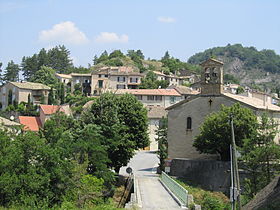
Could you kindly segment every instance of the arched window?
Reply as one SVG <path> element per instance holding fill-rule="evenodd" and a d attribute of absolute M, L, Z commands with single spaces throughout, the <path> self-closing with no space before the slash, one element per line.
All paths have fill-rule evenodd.
<path fill-rule="evenodd" d="M 189 117 L 187 119 L 187 130 L 193 129 L 192 128 L 192 119 L 193 118 Z"/>

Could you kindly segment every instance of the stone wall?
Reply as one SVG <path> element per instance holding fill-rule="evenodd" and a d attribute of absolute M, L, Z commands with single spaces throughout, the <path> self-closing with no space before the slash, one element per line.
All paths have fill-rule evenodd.
<path fill-rule="evenodd" d="M 230 162 L 219 161 L 213 160 L 201 160 L 179 159 L 173 159 L 171 163 L 170 174 L 172 176 L 176 176 L 181 178 L 192 183 L 200 186 L 207 190 L 216 191 L 220 191 L 228 195 L 230 186 Z"/>

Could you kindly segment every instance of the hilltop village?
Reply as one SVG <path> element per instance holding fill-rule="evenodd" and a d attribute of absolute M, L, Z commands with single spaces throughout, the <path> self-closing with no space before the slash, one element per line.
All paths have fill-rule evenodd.
<path fill-rule="evenodd" d="M 162 64 L 156 61 L 144 61 L 142 51 L 130 51 L 126 57 L 119 51 L 114 51 L 110 55 L 106 53 L 94 58 L 94 65 L 86 69 L 80 67 L 71 72 L 43 65 L 33 73 L 28 64 L 32 57 L 23 58 L 23 80 L 18 75 L 19 66 L 11 62 L 7 68 L 0 91 L 1 117 L 1 139 L 15 139 L 16 145 L 11 144 L 6 148 L 19 150 L 20 161 L 26 168 L 31 177 L 41 176 L 42 165 L 48 166 L 51 172 L 44 171 L 42 177 L 50 177 L 58 182 L 54 184 L 42 179 L 42 185 L 52 186 L 45 192 L 40 191 L 40 181 L 37 188 L 29 189 L 31 182 L 27 184 L 27 189 L 20 185 L 13 190 L 16 192 L 23 188 L 22 195 L 29 194 L 35 203 L 40 201 L 40 193 L 55 197 L 58 191 L 57 200 L 47 201 L 44 205 L 52 206 L 59 205 L 64 202 L 77 203 L 83 207 L 94 206 L 105 197 L 112 197 L 114 182 L 113 174 L 120 172 L 122 167 L 127 165 L 137 150 L 157 152 L 160 162 L 159 172 L 166 172 L 173 176 L 184 177 L 210 191 L 219 191 L 228 195 L 229 175 L 224 173 L 229 165 L 218 161 L 229 161 L 230 131 L 222 125 L 209 124 L 207 137 L 203 136 L 208 122 L 215 113 L 234 113 L 236 117 L 236 136 L 237 146 L 243 147 L 242 139 L 258 138 L 271 132 L 269 125 L 263 130 L 257 126 L 258 122 L 264 123 L 263 119 L 273 122 L 273 134 L 269 135 L 270 140 L 269 145 L 275 148 L 275 155 L 269 161 L 275 163 L 271 168 L 271 176 L 251 194 L 247 196 L 247 203 L 260 190 L 271 181 L 279 167 L 279 152 L 280 136 L 279 132 L 280 110 L 278 95 L 224 81 L 224 62 L 218 58 L 208 58 L 198 65 L 185 64 L 169 56 L 168 51 L 162 59 Z M 1 202 L 2 206 L 9 206 L 16 194 L 7 190 L 0 193 L 3 198 Z M 12 179 L 8 173 L 13 174 L 14 160 L 9 156 L 11 163 L 8 168 L 7 177 Z M 20 181 L 24 172 L 18 172 L 13 175 Z M 87 188 L 90 181 L 95 183 L 94 188 Z M 62 52 L 65 48 L 59 47 L 53 52 Z M 215 138 L 221 140 L 208 145 Z M 24 149 L 24 141 L 31 150 Z M 88 198 L 87 190 L 94 190 Z M 34 198 L 30 190 L 38 193 Z M 19 205 L 23 205 L 22 200 L 17 200 Z M 76 185 L 65 186 L 76 181 Z M 3 154 L 8 154 L 8 150 L 3 150 Z M 51 151 L 57 151 L 54 157 Z M 52 52 L 40 51 L 41 54 Z M 257 145 L 263 144 L 261 139 Z M 24 155 L 30 155 L 26 160 Z M 0 177 L 5 175 L 0 171 Z M 247 148 L 248 155 L 251 151 Z M 81 201 L 81 196 L 86 198 Z M 70 196 L 66 193 L 74 193 Z M 0 167 L 5 166 L 4 162 Z"/>

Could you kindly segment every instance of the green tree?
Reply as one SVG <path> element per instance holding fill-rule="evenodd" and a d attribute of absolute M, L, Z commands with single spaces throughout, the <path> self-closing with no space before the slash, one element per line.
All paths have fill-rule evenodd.
<path fill-rule="evenodd" d="M 6 81 L 17 82 L 19 79 L 19 72 L 20 70 L 19 65 L 14 63 L 12 59 L 8 64 L 6 68 L 3 76 L 3 80 Z"/>
<path fill-rule="evenodd" d="M 165 160 L 167 159 L 168 155 L 168 149 L 167 132 L 167 127 L 168 123 L 167 122 L 167 118 L 162 118 L 159 123 L 159 126 L 156 132 L 158 144 L 158 149 L 157 153 L 160 161 L 159 163 L 159 167 L 161 171 L 164 171 L 165 169 Z"/>
<path fill-rule="evenodd" d="M 48 51 L 49 62 L 50 61 L 49 67 L 50 67 L 56 70 L 57 72 L 62 73 L 68 73 L 70 68 L 74 66 L 70 57 L 70 52 L 64 45 L 60 45 L 53 48 Z"/>
<path fill-rule="evenodd" d="M 118 111 L 117 100 L 115 95 L 111 93 L 107 93 L 101 95 L 87 112 L 83 113 L 82 118 L 83 123 L 88 124 L 96 124 L 100 126 L 101 130 L 101 134 L 104 138 L 103 139 L 102 145 L 107 146 L 107 150 L 110 161 L 109 166 L 115 169 L 117 173 L 121 167 L 133 154 L 133 150 L 134 144 L 131 145 L 131 142 L 127 142 L 127 136 L 121 134 L 127 128 L 122 124 L 118 118 Z M 128 154 L 129 158 L 123 159 L 123 156 L 127 156 Z"/>
<path fill-rule="evenodd" d="M 120 58 L 115 58 L 108 60 L 102 63 L 108 66 L 123 66 L 123 63 Z"/>
<path fill-rule="evenodd" d="M 103 63 L 105 61 L 109 60 L 109 57 L 107 51 L 105 50 L 100 56 L 98 59 L 94 60 L 94 65 L 101 63 Z"/>
<path fill-rule="evenodd" d="M 109 166 L 113 168 L 118 173 L 120 168 L 128 163 L 129 159 L 134 155 L 134 151 L 139 148 L 142 148 L 148 145 L 147 130 L 147 112 L 141 103 L 134 97 L 130 95 L 126 95 L 119 97 L 111 93 L 107 93 L 101 95 L 87 112 L 83 113 L 81 118 L 84 124 L 95 124 L 100 126 L 101 130 L 101 135 L 103 136 L 102 145 L 107 147 L 108 156 L 110 160 Z"/>
<path fill-rule="evenodd" d="M 125 94 L 118 97 L 118 116 L 121 122 L 122 122 L 128 127 L 126 133 L 127 134 L 128 134 L 129 141 L 134 142 L 135 145 L 134 149 L 144 148 L 149 145 L 149 140 L 147 132 L 148 128 L 148 123 L 147 110 L 143 105 L 142 103 L 138 101 L 136 97 L 130 94 Z"/>
<path fill-rule="evenodd" d="M 4 84 L 3 83 L 2 70 L 2 62 L 0 62 L 0 85 Z"/>
<path fill-rule="evenodd" d="M 55 70 L 49 67 L 43 66 L 30 78 L 31 83 L 32 82 L 41 83 L 52 87 L 56 87 L 58 85 L 59 81 L 55 76 Z"/>
<path fill-rule="evenodd" d="M 237 103 L 230 107 L 222 106 L 220 111 L 213 113 L 206 117 L 204 122 L 200 128 L 200 134 L 195 137 L 194 146 L 198 151 L 202 153 L 213 154 L 219 154 L 222 161 L 226 161 L 230 160 L 229 146 L 231 143 L 231 131 L 229 121 L 229 117 L 231 113 L 234 117 L 233 119 L 234 125 L 236 145 L 242 147 L 243 145 L 244 139 L 249 139 L 253 137 L 256 131 L 258 123 L 257 118 L 252 111 L 246 108 L 241 107 L 239 103 Z"/>
<path fill-rule="evenodd" d="M 64 85 L 62 82 L 60 85 L 60 104 L 64 104 L 65 102 L 65 92 Z"/>
<path fill-rule="evenodd" d="M 121 58 L 125 57 L 123 53 L 122 54 L 121 50 L 114 50 L 111 54 L 110 52 L 109 59 L 116 58 Z"/>
<path fill-rule="evenodd" d="M 54 93 L 53 88 L 51 87 L 48 97 L 48 105 L 52 105 L 55 104 Z"/>
<path fill-rule="evenodd" d="M 22 59 L 21 66 L 23 73 L 24 78 L 27 80 L 28 80 L 34 75 L 36 71 L 38 71 L 40 67 L 38 63 L 38 58 L 37 54 L 34 54 L 34 55 L 30 57 L 25 57 L 25 55 Z"/>
<path fill-rule="evenodd" d="M 39 52 L 37 58 L 38 66 L 37 70 L 41 68 L 43 66 L 48 66 L 50 62 L 49 59 L 49 57 L 47 52 L 43 47 Z"/>
<path fill-rule="evenodd" d="M 264 113 L 261 117 L 260 123 L 259 123 L 256 135 L 246 140 L 242 149 L 242 159 L 244 162 L 244 169 L 248 172 L 249 178 L 245 180 L 245 195 L 249 198 L 253 198 L 257 192 L 270 183 L 275 176 L 276 171 L 280 170 L 279 164 L 280 162 L 280 146 L 274 142 L 275 137 L 279 131 L 277 123 L 272 119 L 274 118 L 269 118 L 267 113 Z"/>
<path fill-rule="evenodd" d="M 13 93 L 11 89 L 8 91 L 8 105 L 12 105 L 13 99 Z"/>
<path fill-rule="evenodd" d="M 107 166 L 110 162 L 107 151 L 106 146 L 102 145 L 104 138 L 101 134 L 101 130 L 100 126 L 93 124 L 87 125 L 80 121 L 80 128 L 75 130 L 76 136 L 76 143 L 75 150 L 80 152 L 76 156 L 78 163 L 86 163 L 88 164 L 87 168 L 87 172 L 90 174 L 102 179 L 108 191 L 112 189 L 113 182 L 115 181 L 114 176 Z"/>
<path fill-rule="evenodd" d="M 6 158 L 0 160 L 0 196 L 1 194 L 0 205 L 3 206 L 10 207 L 11 205 L 22 206 L 21 208 L 30 208 L 34 209 L 51 207 L 62 201 L 65 194 L 73 185 L 70 181 L 71 162 L 65 159 L 60 157 L 60 153 L 57 152 L 59 148 L 51 150 L 50 145 L 46 144 L 46 140 L 33 132 L 26 132 L 15 135 L 8 135 L 1 130 L 0 133 L 0 154 Z"/>
<path fill-rule="evenodd" d="M 161 60 L 164 61 L 162 60 L 167 60 L 171 58 L 168 51 L 167 50 Z"/>
<path fill-rule="evenodd" d="M 149 71 L 146 75 L 146 77 L 141 80 L 141 84 L 139 86 L 140 89 L 153 89 L 164 88 L 168 87 L 169 83 L 168 81 L 164 80 L 157 80 L 157 76 L 156 75 L 153 71 Z"/>

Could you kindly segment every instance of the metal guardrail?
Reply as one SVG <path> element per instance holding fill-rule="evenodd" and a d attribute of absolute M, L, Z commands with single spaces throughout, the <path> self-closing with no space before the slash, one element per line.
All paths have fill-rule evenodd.
<path fill-rule="evenodd" d="M 188 206 L 188 191 L 175 181 L 169 176 L 164 172 L 162 172 L 161 176 L 161 180 L 172 193 L 186 206 Z"/>

